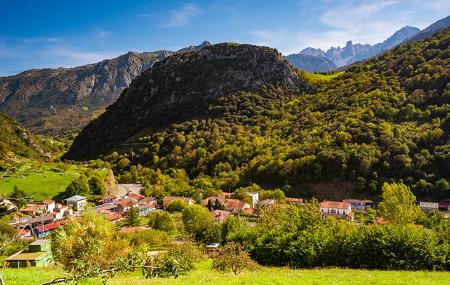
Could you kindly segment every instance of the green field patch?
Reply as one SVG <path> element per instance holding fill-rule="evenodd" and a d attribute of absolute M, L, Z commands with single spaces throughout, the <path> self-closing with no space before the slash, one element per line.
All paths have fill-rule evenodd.
<path fill-rule="evenodd" d="M 236 276 L 231 273 L 224 274 L 210 269 L 211 261 L 204 261 L 197 265 L 197 269 L 185 275 L 180 276 L 177 278 L 166 278 L 144 279 L 139 271 L 133 273 L 124 275 L 122 274 L 110 280 L 107 284 L 125 284 L 132 285 L 136 284 L 179 285 L 185 284 L 187 285 L 202 284 L 225 285 L 252 284 L 256 285 L 277 284 L 286 284 L 319 285 L 332 284 L 337 285 L 358 284 L 397 285 L 403 284 L 414 285 L 424 284 L 431 285 L 439 285 L 450 284 L 450 272 L 418 271 L 395 271 L 365 270 L 330 268 L 320 269 L 303 269 L 295 270 L 287 268 L 282 268 L 266 267 L 261 270 L 252 272 L 244 272 Z M 64 276 L 64 272 L 58 268 L 52 268 L 38 269 L 35 268 L 31 269 L 6 269 L 2 270 L 7 285 L 31 284 L 30 285 L 46 282 L 58 277 Z M 101 284 L 100 280 L 96 279 L 84 280 L 78 284 Z"/>
<path fill-rule="evenodd" d="M 12 191 L 14 186 L 16 186 L 33 196 L 33 200 L 44 200 L 53 197 L 64 190 L 70 182 L 85 170 L 83 167 L 70 165 L 62 168 L 60 164 L 52 163 L 42 163 L 30 162 L 22 165 L 14 171 L 10 171 L 2 176 L 0 172 L 0 195 L 7 195 Z"/>

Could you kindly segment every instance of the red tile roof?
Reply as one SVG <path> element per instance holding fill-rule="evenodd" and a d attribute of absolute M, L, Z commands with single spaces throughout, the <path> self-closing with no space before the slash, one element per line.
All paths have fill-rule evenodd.
<path fill-rule="evenodd" d="M 303 198 L 298 198 L 286 197 L 285 200 L 286 202 L 291 203 L 303 203 Z"/>
<path fill-rule="evenodd" d="M 120 206 L 124 208 L 131 206 L 134 202 L 133 200 L 129 199 L 122 199 L 112 202 L 116 205 Z"/>
<path fill-rule="evenodd" d="M 244 210 L 244 207 L 249 204 L 244 202 L 237 199 L 226 199 L 224 203 L 224 207 L 226 210 L 230 210 L 235 212 L 240 210 Z M 245 207 L 248 208 L 250 207 Z"/>
<path fill-rule="evenodd" d="M 111 213 L 113 214 L 109 214 L 107 217 L 108 220 L 112 222 L 113 221 L 119 220 L 120 219 L 124 217 L 125 216 L 121 213 Z"/>
<path fill-rule="evenodd" d="M 59 227 L 68 223 L 68 221 L 66 220 L 63 220 L 55 222 L 40 226 L 35 227 L 34 229 L 41 233 L 53 230 Z"/>
<path fill-rule="evenodd" d="M 218 210 L 213 210 L 212 212 L 211 210 L 211 215 L 212 215 L 214 219 L 219 220 L 217 221 L 221 222 L 232 213 L 228 212 L 230 211 Z"/>
<path fill-rule="evenodd" d="M 42 204 L 47 205 L 49 205 L 54 203 L 56 202 L 50 199 L 42 201 Z"/>
<path fill-rule="evenodd" d="M 321 203 L 320 202 L 320 207 L 323 208 L 331 208 L 344 209 L 348 209 L 351 205 L 352 204 L 345 202 L 329 201 L 325 201 Z"/>
<path fill-rule="evenodd" d="M 131 192 L 130 191 L 127 195 L 128 197 L 139 201 L 140 200 L 146 197 L 144 196 L 143 195 Z"/>
<path fill-rule="evenodd" d="M 246 208 L 242 211 L 246 214 L 254 214 L 255 213 L 255 209 L 253 208 Z"/>

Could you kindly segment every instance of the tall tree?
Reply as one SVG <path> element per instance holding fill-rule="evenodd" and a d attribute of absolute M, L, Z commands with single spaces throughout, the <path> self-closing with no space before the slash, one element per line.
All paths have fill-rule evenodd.
<path fill-rule="evenodd" d="M 382 188 L 382 200 L 379 204 L 379 210 L 381 215 L 389 221 L 395 223 L 402 224 L 413 223 L 419 216 L 420 212 L 420 208 L 415 204 L 416 198 L 407 186 L 401 183 L 394 183 L 390 184 L 386 182 Z"/>

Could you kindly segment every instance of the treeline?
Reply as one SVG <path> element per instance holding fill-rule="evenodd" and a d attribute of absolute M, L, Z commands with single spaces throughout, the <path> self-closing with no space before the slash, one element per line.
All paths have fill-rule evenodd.
<path fill-rule="evenodd" d="M 333 266 L 355 268 L 363 268 L 397 270 L 450 270 L 450 221 L 446 219 L 439 213 L 424 215 L 413 203 L 414 197 L 404 185 L 392 184 L 385 184 L 383 192 L 383 206 L 380 211 L 386 224 L 371 223 L 367 224 L 357 224 L 343 220 L 338 220 L 332 217 L 324 218 L 316 203 L 310 203 L 305 206 L 273 207 L 267 208 L 259 218 L 256 226 L 252 227 L 240 217 L 231 217 L 222 225 L 222 239 L 224 243 L 235 242 L 243 244 L 254 260 L 264 265 L 288 266 L 296 268 Z M 405 194 L 411 197 L 404 202 L 396 203 L 398 198 Z M 399 211 L 405 215 L 398 215 Z"/>

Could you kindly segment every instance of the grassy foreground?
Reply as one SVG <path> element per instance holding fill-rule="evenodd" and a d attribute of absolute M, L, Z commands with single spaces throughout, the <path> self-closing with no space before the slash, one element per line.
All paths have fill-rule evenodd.
<path fill-rule="evenodd" d="M 230 273 L 225 274 L 209 270 L 210 262 L 203 262 L 197 265 L 197 269 L 187 274 L 176 279 L 172 278 L 164 279 L 143 279 L 140 272 L 115 277 L 107 284 L 125 284 L 129 285 L 138 284 L 156 284 L 160 285 L 193 284 L 235 285 L 242 284 L 309 284 L 313 285 L 332 284 L 336 285 L 343 284 L 394 284 L 392 285 L 405 284 L 411 285 L 418 284 L 439 285 L 450 284 L 450 272 L 405 271 L 353 270 L 355 269 L 339 269 L 335 268 L 323 269 L 294 270 L 286 268 L 264 268 L 258 271 L 252 272 L 244 272 L 237 276 Z M 49 268 L 45 269 L 8 269 L 2 270 L 3 275 L 7 285 L 31 284 L 38 284 L 63 276 L 63 270 L 56 268 Z M 101 284 L 99 280 L 91 280 L 84 281 L 79 284 Z"/>

